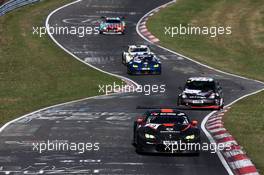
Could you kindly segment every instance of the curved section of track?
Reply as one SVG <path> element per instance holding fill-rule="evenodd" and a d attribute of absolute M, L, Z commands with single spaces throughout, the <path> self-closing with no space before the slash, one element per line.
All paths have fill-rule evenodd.
<path fill-rule="evenodd" d="M 127 16 L 128 28 L 126 34 L 121 36 L 111 35 L 91 35 L 81 38 L 77 36 L 63 35 L 53 35 L 54 39 L 65 49 L 82 61 L 108 72 L 129 78 L 141 85 L 166 84 L 166 92 L 162 94 L 153 94 L 149 96 L 133 93 L 111 95 L 98 97 L 51 108 L 35 113 L 8 125 L 0 134 L 0 155 L 1 167 L 0 172 L 10 172 L 40 174 L 87 174 L 91 173 L 106 174 L 210 174 L 228 174 L 217 155 L 203 151 L 199 157 L 181 156 L 146 156 L 136 154 L 131 144 L 132 136 L 132 125 L 134 118 L 143 112 L 134 108 L 139 105 L 175 105 L 178 92 L 178 87 L 182 85 L 188 77 L 197 75 L 212 76 L 219 79 L 224 89 L 227 104 L 240 97 L 264 87 L 261 83 L 228 75 L 206 68 L 156 46 L 151 46 L 154 52 L 163 59 L 163 72 L 161 76 L 127 76 L 125 67 L 121 63 L 121 53 L 125 46 L 132 44 L 142 44 L 146 42 L 136 33 L 136 26 L 139 19 L 150 10 L 167 2 L 166 0 L 147 1 L 135 0 L 83 0 L 61 9 L 52 14 L 48 22 L 50 26 L 67 26 L 94 25 L 101 16 Z M 100 150 L 87 152 L 82 154 L 70 151 L 64 152 L 51 151 L 40 154 L 32 150 L 32 141 L 62 140 L 66 142 L 100 142 Z M 209 111 L 186 111 L 192 118 L 201 122 Z M 208 142 L 207 138 L 203 133 L 202 142 Z"/>

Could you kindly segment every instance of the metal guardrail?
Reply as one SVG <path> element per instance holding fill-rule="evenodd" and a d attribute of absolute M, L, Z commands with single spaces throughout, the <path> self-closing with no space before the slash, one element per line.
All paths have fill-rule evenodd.
<path fill-rule="evenodd" d="M 8 12 L 20 7 L 33 3 L 40 1 L 42 0 L 10 0 L 6 2 L 0 6 L 0 16 L 1 16 L 7 13 Z"/>

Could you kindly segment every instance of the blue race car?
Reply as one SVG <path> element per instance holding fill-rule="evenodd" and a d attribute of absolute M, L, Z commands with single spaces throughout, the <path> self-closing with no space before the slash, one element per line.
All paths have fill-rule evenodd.
<path fill-rule="evenodd" d="M 151 53 L 152 54 L 136 55 L 127 65 L 127 73 L 132 75 L 133 74 L 161 74 L 161 63 L 159 59 L 153 54 Z"/>

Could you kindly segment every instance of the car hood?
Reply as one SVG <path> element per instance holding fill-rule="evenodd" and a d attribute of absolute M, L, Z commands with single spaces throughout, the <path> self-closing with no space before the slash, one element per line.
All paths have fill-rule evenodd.
<path fill-rule="evenodd" d="M 134 63 L 143 64 L 159 64 L 159 62 L 155 59 L 151 60 L 143 59 L 135 58 L 131 61 Z"/>
<path fill-rule="evenodd" d="M 190 127 L 190 125 L 186 125 L 174 124 L 150 124 L 152 123 L 145 125 L 145 127 L 158 131 L 160 133 L 180 133 L 186 130 Z"/>

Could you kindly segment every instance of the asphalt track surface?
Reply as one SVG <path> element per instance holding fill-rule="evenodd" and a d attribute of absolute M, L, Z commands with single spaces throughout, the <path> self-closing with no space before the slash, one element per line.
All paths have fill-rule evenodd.
<path fill-rule="evenodd" d="M 166 0 L 84 0 L 60 10 L 51 16 L 49 23 L 52 26 L 78 26 L 83 25 L 87 26 L 96 25 L 96 21 L 102 16 L 127 16 L 127 23 L 128 27 L 125 35 L 90 35 L 82 38 L 71 35 L 54 35 L 55 39 L 68 50 L 83 60 L 103 70 L 130 78 L 141 85 L 151 84 L 166 85 L 166 92 L 162 94 L 153 94 L 149 96 L 139 93 L 129 93 L 98 97 L 49 109 L 19 120 L 6 127 L 0 134 L 0 174 L 8 173 L 13 174 L 118 174 L 204 174 L 227 174 L 226 170 L 216 154 L 202 152 L 199 157 L 186 156 L 142 155 L 136 154 L 134 148 L 131 144 L 133 120 L 145 110 L 136 110 L 137 105 L 152 106 L 175 105 L 179 91 L 178 87 L 183 85 L 187 78 L 191 76 L 210 76 L 219 80 L 222 85 L 225 96 L 225 103 L 227 104 L 244 95 L 263 88 L 263 85 L 257 82 L 227 75 L 203 67 L 157 47 L 150 46 L 157 55 L 162 57 L 163 73 L 159 76 L 127 76 L 125 67 L 121 63 L 121 54 L 124 47 L 130 44 L 148 44 L 136 33 L 136 24 L 143 15 L 152 9 L 167 2 Z M 48 140 L 62 140 L 72 142 L 100 142 L 100 151 L 87 151 L 82 154 L 73 151 L 59 152 L 53 151 L 41 153 L 32 150 L 32 142 Z M 193 111 L 184 111 L 192 118 L 201 122 L 210 111 L 191 110 Z M 202 142 L 208 142 L 206 136 L 202 133 Z"/>

